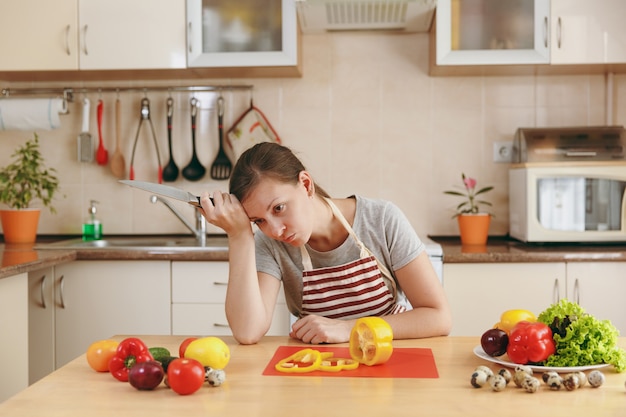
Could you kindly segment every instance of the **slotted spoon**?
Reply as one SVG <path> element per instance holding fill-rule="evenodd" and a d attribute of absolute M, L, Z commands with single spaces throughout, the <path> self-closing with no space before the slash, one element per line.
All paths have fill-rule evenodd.
<path fill-rule="evenodd" d="M 211 178 L 217 180 L 225 180 L 229 178 L 232 170 L 232 163 L 224 151 L 223 142 L 223 122 L 224 104 L 224 100 L 222 96 L 217 98 L 218 118 L 219 148 L 217 155 L 211 167 L 210 172 Z"/>

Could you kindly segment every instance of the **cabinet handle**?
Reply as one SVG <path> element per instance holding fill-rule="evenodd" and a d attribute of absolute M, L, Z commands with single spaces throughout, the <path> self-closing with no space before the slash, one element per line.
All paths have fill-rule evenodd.
<path fill-rule="evenodd" d="M 230 327 L 226 324 L 217 323 L 213 323 L 214 328 L 215 327 L 228 328 Z"/>
<path fill-rule="evenodd" d="M 553 295 L 553 303 L 555 304 L 559 302 L 560 298 L 559 282 L 558 278 L 554 280 Z"/>
<path fill-rule="evenodd" d="M 192 45 L 193 40 L 192 39 L 192 22 L 188 22 L 188 49 L 189 53 L 192 53 L 193 50 Z"/>
<path fill-rule="evenodd" d="M 548 16 L 544 17 L 544 45 L 547 49 L 548 46 Z"/>
<path fill-rule="evenodd" d="M 580 305 L 580 295 L 579 282 L 578 278 L 576 278 L 574 284 L 573 293 L 573 297 L 575 301 L 575 303 Z"/>
<path fill-rule="evenodd" d="M 561 18 L 560 16 L 557 20 L 557 45 L 558 49 L 561 49 L 561 45 L 562 41 L 561 37 L 562 29 L 562 23 Z"/>
<path fill-rule="evenodd" d="M 64 294 L 64 276 L 63 274 L 60 278 L 59 285 L 60 283 L 60 307 L 63 309 L 65 309 Z"/>
<path fill-rule="evenodd" d="M 84 26 L 83 35 L 83 51 L 85 55 L 88 55 L 87 41 L 87 37 L 88 25 L 86 25 Z"/>
<path fill-rule="evenodd" d="M 68 24 L 66 28 L 65 35 L 66 54 L 69 56 L 71 55 L 70 47 L 70 43 L 69 38 L 71 26 Z"/>
<path fill-rule="evenodd" d="M 213 285 L 222 286 L 227 286 L 228 284 L 227 282 L 223 282 L 215 281 L 214 280 Z"/>
<path fill-rule="evenodd" d="M 41 301 L 41 305 L 43 309 L 46 309 L 47 307 L 45 300 L 45 287 L 46 275 L 43 275 L 41 278 L 40 291 Z"/>

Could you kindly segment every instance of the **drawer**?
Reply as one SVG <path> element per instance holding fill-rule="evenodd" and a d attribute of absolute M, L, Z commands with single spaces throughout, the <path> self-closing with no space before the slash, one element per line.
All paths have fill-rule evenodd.
<path fill-rule="evenodd" d="M 218 262 L 208 261 L 204 262 L 182 261 L 172 262 L 172 303 L 224 303 L 226 295 L 229 267 L 228 262 Z M 278 298 L 278 303 L 285 303 L 285 298 L 281 288 Z"/>
<path fill-rule="evenodd" d="M 198 336 L 209 335 L 222 336 L 233 334 L 228 326 L 225 314 L 224 304 L 213 303 L 209 304 L 193 303 L 185 304 L 172 304 L 172 335 L 194 335 Z M 266 335 L 279 336 L 284 336 L 289 334 L 290 326 L 290 316 L 285 304 L 276 304 L 271 328 Z"/>

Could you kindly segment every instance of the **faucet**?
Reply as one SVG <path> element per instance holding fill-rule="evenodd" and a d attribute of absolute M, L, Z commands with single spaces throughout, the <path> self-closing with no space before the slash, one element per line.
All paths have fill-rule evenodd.
<path fill-rule="evenodd" d="M 150 198 L 151 203 L 155 204 L 159 202 L 163 203 L 195 236 L 198 243 L 203 247 L 206 243 L 206 235 L 207 231 L 206 224 L 206 220 L 202 214 L 200 209 L 198 208 L 195 209 L 195 217 L 196 223 L 195 227 L 167 200 L 161 198 L 153 194 Z"/>

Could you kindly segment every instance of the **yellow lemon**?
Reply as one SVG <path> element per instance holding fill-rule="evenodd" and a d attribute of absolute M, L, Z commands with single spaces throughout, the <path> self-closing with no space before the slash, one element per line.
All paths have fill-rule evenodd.
<path fill-rule="evenodd" d="M 230 361 L 230 350 L 228 346 L 224 341 L 217 337 L 204 337 L 192 341 L 187 347 L 184 353 L 185 358 L 190 358 L 199 361 L 203 366 L 212 368 L 218 370 L 224 369 Z"/>

